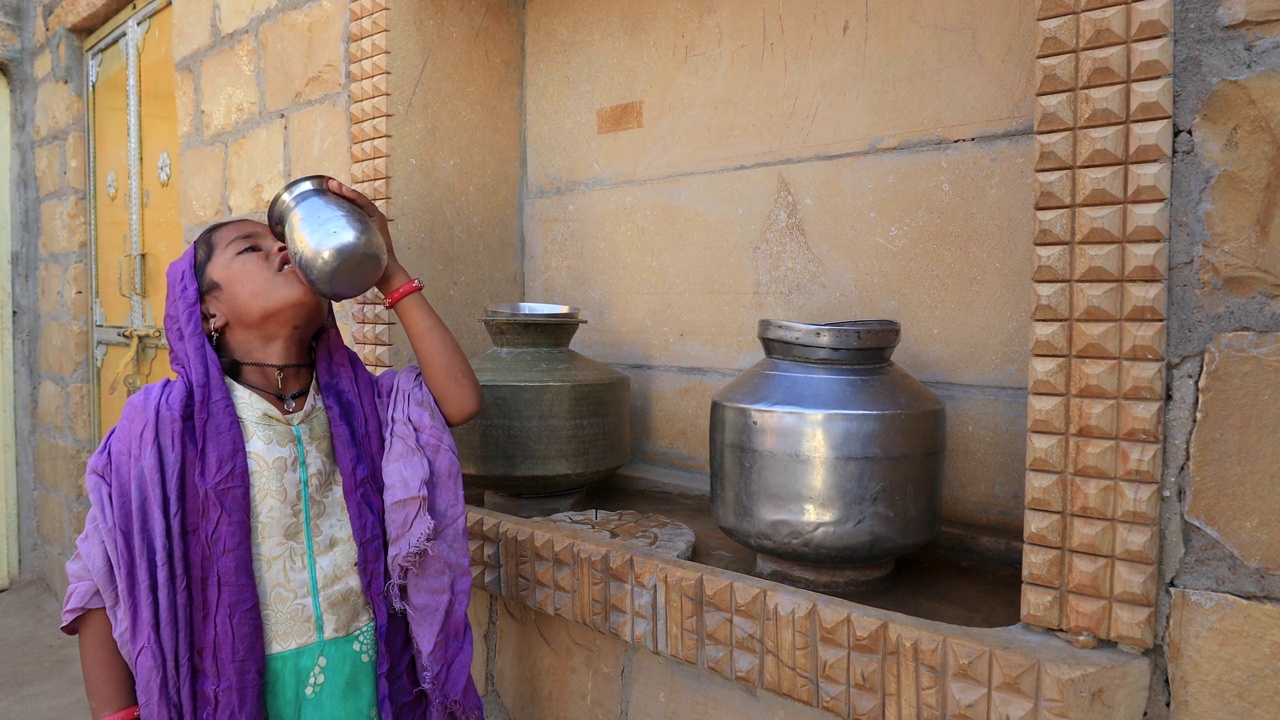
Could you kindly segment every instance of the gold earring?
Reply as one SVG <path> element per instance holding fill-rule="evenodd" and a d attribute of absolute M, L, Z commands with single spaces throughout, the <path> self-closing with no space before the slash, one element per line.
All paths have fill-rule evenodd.
<path fill-rule="evenodd" d="M 211 342 L 214 348 L 216 348 L 220 333 L 219 329 L 215 325 L 215 320 L 211 319 L 210 322 Z"/>

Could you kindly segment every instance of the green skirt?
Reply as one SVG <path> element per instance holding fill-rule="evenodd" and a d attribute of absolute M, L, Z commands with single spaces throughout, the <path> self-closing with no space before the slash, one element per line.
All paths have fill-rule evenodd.
<path fill-rule="evenodd" d="M 350 635 L 321 641 L 266 657 L 264 697 L 267 720 L 349 720 L 379 717 L 377 705 L 377 644 L 373 622 Z"/>

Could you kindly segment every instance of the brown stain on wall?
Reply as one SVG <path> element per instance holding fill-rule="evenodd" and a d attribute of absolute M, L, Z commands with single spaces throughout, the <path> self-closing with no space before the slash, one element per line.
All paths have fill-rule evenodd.
<path fill-rule="evenodd" d="M 643 99 L 600 108 L 597 111 L 597 134 L 601 135 L 642 128 L 644 128 Z"/>
<path fill-rule="evenodd" d="M 776 198 L 766 218 L 763 230 L 753 249 L 756 277 L 755 290 L 757 294 L 781 296 L 791 304 L 802 295 L 825 286 L 825 266 L 810 246 L 794 192 L 784 176 L 779 175 Z"/>

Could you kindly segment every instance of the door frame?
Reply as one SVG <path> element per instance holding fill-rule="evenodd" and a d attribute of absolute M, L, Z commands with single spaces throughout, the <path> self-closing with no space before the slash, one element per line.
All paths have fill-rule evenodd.
<path fill-rule="evenodd" d="M 12 212 L 0 212 L 0 289 L 0 349 L 0 590 L 6 589 L 18 574 L 19 562 L 16 420 L 13 330 Z M 11 134 L 12 113 L 10 84 L 6 75 L 0 71 L 0 204 L 13 208 L 10 180 L 13 158 L 13 148 Z"/>

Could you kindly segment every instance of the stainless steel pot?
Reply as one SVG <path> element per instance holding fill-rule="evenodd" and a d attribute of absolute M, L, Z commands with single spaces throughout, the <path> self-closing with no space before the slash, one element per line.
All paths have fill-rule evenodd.
<path fill-rule="evenodd" d="M 790 562 L 812 569 L 878 566 L 873 575 L 888 573 L 893 559 L 927 543 L 937 531 L 945 429 L 943 401 L 889 359 L 901 333 L 897 322 L 878 320 L 815 325 L 761 319 L 758 335 L 767 356 L 713 397 L 710 424 L 710 458 L 712 505 L 715 520 L 730 537 L 762 554 L 758 567 L 775 569 Z"/>
<path fill-rule="evenodd" d="M 273 199 L 268 210 L 268 224 L 273 235 L 287 244 L 291 260 L 305 282 L 321 295 L 332 300 L 343 300 L 360 295 L 372 288 L 384 271 L 387 260 L 386 243 L 367 215 L 352 203 L 328 190 L 324 185 L 330 178 L 316 174 L 291 181 Z"/>
<path fill-rule="evenodd" d="M 483 409 L 478 417 L 453 431 L 467 485 L 506 495 L 541 496 L 575 492 L 613 473 L 630 459 L 630 378 L 569 348 L 571 340 L 583 323 L 577 308 L 559 305 L 515 303 L 489 306 L 482 321 L 496 347 L 471 361 L 483 391 Z"/>

